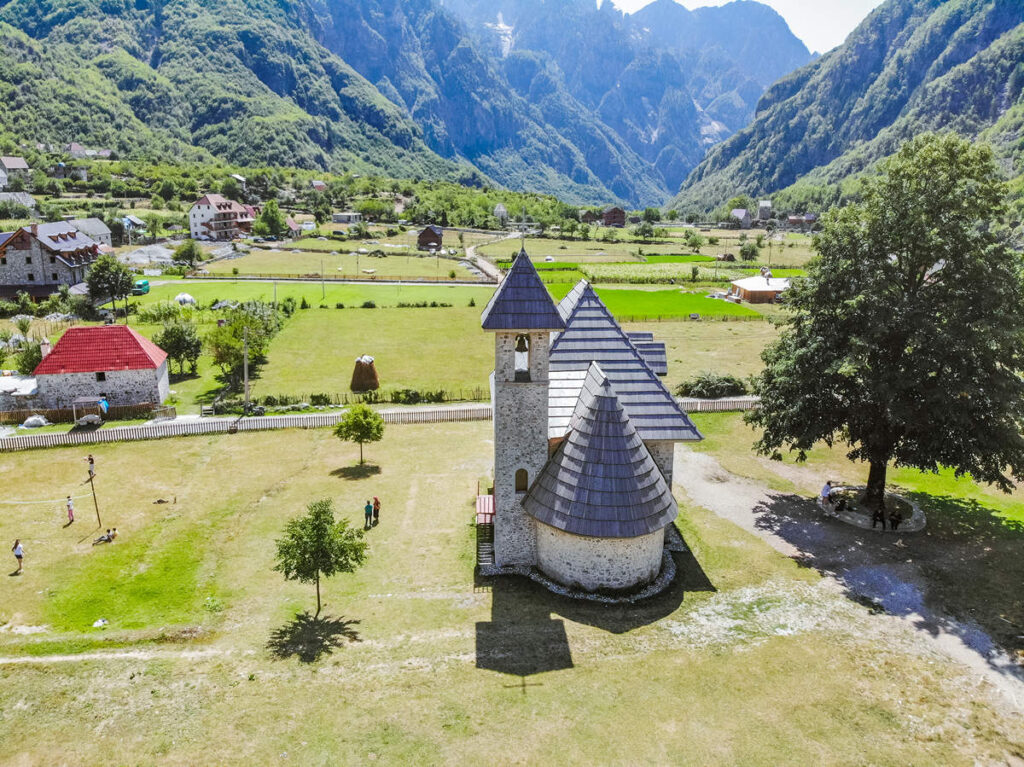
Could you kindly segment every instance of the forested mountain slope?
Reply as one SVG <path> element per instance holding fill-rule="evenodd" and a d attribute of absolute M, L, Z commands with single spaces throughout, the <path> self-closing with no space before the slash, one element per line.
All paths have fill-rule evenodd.
<path fill-rule="evenodd" d="M 709 11 L 722 15 L 716 24 L 667 0 L 655 4 L 665 18 L 624 16 L 608 2 L 599 8 L 592 0 L 455 0 L 299 0 L 0 0 L 0 88 L 3 128 L 28 141 L 62 145 L 74 141 L 152 159 L 220 158 L 241 164 L 273 164 L 489 183 L 553 193 L 575 202 L 621 202 L 633 205 L 660 203 L 701 159 L 708 147 L 744 123 L 765 83 L 810 56 L 773 10 L 747 0 Z M 516 26 L 510 43 L 484 19 L 503 11 Z M 765 58 L 762 51 L 774 44 L 782 53 Z"/>
<path fill-rule="evenodd" d="M 886 0 L 839 47 L 776 83 L 762 97 L 752 124 L 712 150 L 688 178 L 671 204 L 681 209 L 709 210 L 735 194 L 774 195 L 779 207 L 825 207 L 852 190 L 854 175 L 891 153 L 904 140 L 925 130 L 955 129 L 967 135 L 992 140 L 1018 190 L 1024 166 L 1021 126 L 1024 121 L 1024 3 L 1012 0 Z"/>

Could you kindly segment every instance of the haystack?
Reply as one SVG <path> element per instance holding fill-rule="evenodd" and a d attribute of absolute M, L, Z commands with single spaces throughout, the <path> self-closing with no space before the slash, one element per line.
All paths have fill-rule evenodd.
<path fill-rule="evenodd" d="M 351 390 L 358 393 L 379 389 L 379 378 L 374 363 L 374 358 L 368 355 L 364 355 L 356 358 L 350 386 Z"/>

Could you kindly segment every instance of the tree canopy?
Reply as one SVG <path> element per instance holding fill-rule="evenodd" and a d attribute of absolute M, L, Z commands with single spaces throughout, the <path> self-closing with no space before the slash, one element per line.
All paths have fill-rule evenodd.
<path fill-rule="evenodd" d="M 381 440 L 383 436 L 384 424 L 382 416 L 365 404 L 359 403 L 349 408 L 336 428 L 335 433 L 341 440 L 359 443 L 360 449 L 360 464 L 364 463 L 363 456 L 363 444 Z"/>
<path fill-rule="evenodd" d="M 104 254 L 98 257 L 90 267 L 87 278 L 87 283 L 90 297 L 95 301 L 104 301 L 109 300 L 113 303 L 120 299 L 126 299 L 131 293 L 134 286 L 134 278 L 130 270 L 113 256 Z"/>
<path fill-rule="evenodd" d="M 322 499 L 308 503 L 306 515 L 290 520 L 284 529 L 284 537 L 276 541 L 277 548 L 275 570 L 281 572 L 286 580 L 297 580 L 304 583 L 315 582 L 317 598 L 317 617 L 321 610 L 320 580 L 341 573 L 353 572 L 364 562 L 366 545 L 361 530 L 351 527 L 347 519 L 335 520 L 333 500 Z"/>
<path fill-rule="evenodd" d="M 1009 248 L 999 222 L 1004 211 L 1005 189 L 988 146 L 973 144 L 953 134 L 925 134 L 906 143 L 866 185 L 862 203 L 829 212 L 815 244 L 820 254 L 786 296 L 793 313 L 780 339 L 762 354 L 767 367 L 754 383 L 762 404 L 747 419 L 765 430 L 755 447 L 763 454 L 776 454 L 781 447 L 796 451 L 800 459 L 817 442 L 846 444 L 849 459 L 870 462 L 866 505 L 883 507 L 887 464 L 935 471 L 942 465 L 1007 490 L 1024 472 L 1024 293 L 1022 256 Z"/>

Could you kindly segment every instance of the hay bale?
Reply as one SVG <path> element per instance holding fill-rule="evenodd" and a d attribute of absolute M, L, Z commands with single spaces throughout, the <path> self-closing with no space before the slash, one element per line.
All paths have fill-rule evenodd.
<path fill-rule="evenodd" d="M 350 386 L 352 391 L 358 393 L 379 389 L 379 378 L 374 363 L 374 358 L 368 355 L 364 355 L 356 358 Z"/>

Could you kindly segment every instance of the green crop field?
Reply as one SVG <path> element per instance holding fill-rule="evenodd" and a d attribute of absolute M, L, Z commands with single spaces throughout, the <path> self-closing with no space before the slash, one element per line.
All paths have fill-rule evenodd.
<path fill-rule="evenodd" d="M 254 249 L 251 253 L 237 258 L 206 264 L 205 268 L 212 274 L 233 274 L 236 268 L 241 275 L 324 275 L 328 277 L 346 277 L 362 279 L 403 277 L 417 279 L 425 279 L 450 280 L 450 273 L 455 272 L 455 280 L 472 280 L 477 278 L 463 265 L 454 259 L 434 257 L 414 251 L 400 251 L 380 257 L 350 253 L 314 253 L 306 251 L 294 252 L 288 249 L 278 251 Z"/>
<path fill-rule="evenodd" d="M 613 314 L 622 321 L 665 320 L 676 320 L 686 318 L 693 313 L 709 318 L 761 319 L 761 315 L 749 307 L 711 298 L 703 293 L 689 293 L 680 289 L 660 290 L 649 290 L 631 289 L 600 285 L 595 288 L 599 296 Z M 557 302 L 572 289 L 573 283 L 551 283 L 547 286 Z"/>
<path fill-rule="evenodd" d="M 948 764 L 994 763 L 1024 748 L 1019 723 L 995 711 L 983 685 L 940 654 L 924 652 L 888 623 L 753 535 L 680 497 L 679 526 L 690 552 L 678 555 L 678 583 L 663 596 L 626 609 L 564 600 L 516 578 L 474 582 L 473 502 L 478 480 L 491 472 L 491 423 L 387 427 L 383 442 L 368 446 L 369 471 L 355 469 L 356 449 L 325 430 L 222 435 L 94 447 L 104 526 L 119 527 L 115 544 L 92 547 L 96 525 L 83 497 L 76 524 L 63 529 L 60 502 L 8 506 L 0 519 L 0 538 L 25 542 L 25 574 L 8 580 L 0 606 L 1 738 L 6 760 L 18 764 L 450 764 L 497 763 Z M 332 497 L 341 516 L 358 525 L 366 497 L 382 498 L 381 525 L 369 532 L 366 566 L 323 582 L 324 613 L 315 621 L 313 586 L 284 581 L 273 569 L 274 539 L 310 499 Z M 54 499 L 81 492 L 82 449 L 0 454 L 0 473 L 17 478 L 19 500 Z"/>

